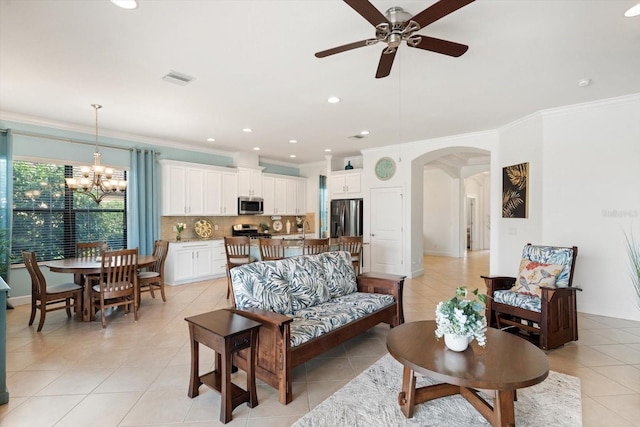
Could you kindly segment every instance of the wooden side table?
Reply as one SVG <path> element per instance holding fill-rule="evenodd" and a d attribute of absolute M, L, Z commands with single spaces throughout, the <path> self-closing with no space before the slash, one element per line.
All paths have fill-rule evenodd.
<path fill-rule="evenodd" d="M 245 402 L 252 408 L 258 405 L 255 380 L 255 370 L 258 330 L 261 324 L 227 310 L 223 309 L 185 318 L 189 326 L 191 345 L 191 371 L 188 395 L 191 399 L 199 395 L 199 386 L 204 384 L 221 393 L 221 402 L 220 421 L 227 424 L 232 418 L 232 412 L 234 408 Z M 244 349 L 248 349 L 247 360 L 247 382 L 246 391 L 231 382 L 232 357 L 234 353 Z M 199 346 L 200 342 L 216 352 L 215 369 L 207 374 L 199 375 Z"/>

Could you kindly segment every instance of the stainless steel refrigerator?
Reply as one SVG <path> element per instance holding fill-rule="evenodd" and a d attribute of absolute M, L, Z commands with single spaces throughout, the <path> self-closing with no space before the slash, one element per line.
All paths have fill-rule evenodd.
<path fill-rule="evenodd" d="M 362 236 L 363 232 L 363 199 L 341 199 L 331 201 L 330 222 L 330 237 L 334 238 L 342 236 Z"/>

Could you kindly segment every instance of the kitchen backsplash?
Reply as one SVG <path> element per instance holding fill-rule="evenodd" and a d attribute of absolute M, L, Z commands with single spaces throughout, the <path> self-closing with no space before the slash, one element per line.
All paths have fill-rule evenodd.
<path fill-rule="evenodd" d="M 194 229 L 195 223 L 201 220 L 206 220 L 211 224 L 213 229 L 211 238 L 220 238 L 231 235 L 232 226 L 239 223 L 256 225 L 265 224 L 269 226 L 269 232 L 274 235 L 281 234 L 287 234 L 286 224 L 289 220 L 291 224 L 291 229 L 290 234 L 298 233 L 297 218 L 308 219 L 311 228 L 304 231 L 307 233 L 315 233 L 316 227 L 314 213 L 309 213 L 305 216 L 280 216 L 282 225 L 282 229 L 278 232 L 273 229 L 274 220 L 269 216 L 262 216 L 250 215 L 227 217 L 216 216 L 212 217 L 182 216 L 165 216 L 161 217 L 161 239 L 166 240 L 175 240 L 177 233 L 174 228 L 177 223 L 182 223 L 186 224 L 186 228 L 181 234 L 182 239 L 195 239 L 200 238 Z M 301 228 L 302 222 L 299 223 Z"/>

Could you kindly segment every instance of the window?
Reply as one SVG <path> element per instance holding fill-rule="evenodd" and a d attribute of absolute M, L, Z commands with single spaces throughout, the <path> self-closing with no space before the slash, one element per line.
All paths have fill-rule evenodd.
<path fill-rule="evenodd" d="M 74 257 L 76 242 L 106 241 L 110 249 L 127 248 L 126 231 L 126 194 L 116 193 L 107 197 L 98 205 L 89 196 L 74 192 L 64 185 L 64 177 L 78 176 L 81 167 L 76 166 L 25 161 L 14 161 L 13 198 L 13 222 L 11 264 L 22 264 L 21 250 L 35 251 L 39 261 Z M 116 172 L 125 175 L 123 171 Z"/>

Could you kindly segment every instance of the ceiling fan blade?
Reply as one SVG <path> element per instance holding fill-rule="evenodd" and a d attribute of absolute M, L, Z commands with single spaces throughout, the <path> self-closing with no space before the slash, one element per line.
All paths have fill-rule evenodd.
<path fill-rule="evenodd" d="M 388 23 L 387 18 L 376 8 L 367 0 L 343 0 L 359 14 L 374 26 L 374 27 L 381 23 Z"/>
<path fill-rule="evenodd" d="M 381 56 L 375 78 L 380 78 L 387 77 L 390 73 L 393 63 L 397 50 L 389 53 L 385 53 L 386 49 L 382 52 Z"/>
<path fill-rule="evenodd" d="M 366 46 L 377 43 L 377 39 L 368 39 L 336 47 L 319 52 L 315 53 L 316 58 L 321 58 L 346 51 Z"/>
<path fill-rule="evenodd" d="M 422 40 L 416 45 L 407 44 L 408 46 L 420 49 L 436 52 L 454 57 L 458 57 L 464 54 L 468 50 L 468 46 L 461 44 L 449 41 L 426 36 L 418 36 Z"/>
<path fill-rule="evenodd" d="M 423 28 L 428 25 L 457 10 L 474 1 L 475 0 L 441 0 L 426 9 L 416 15 L 411 19 L 417 23 Z"/>

